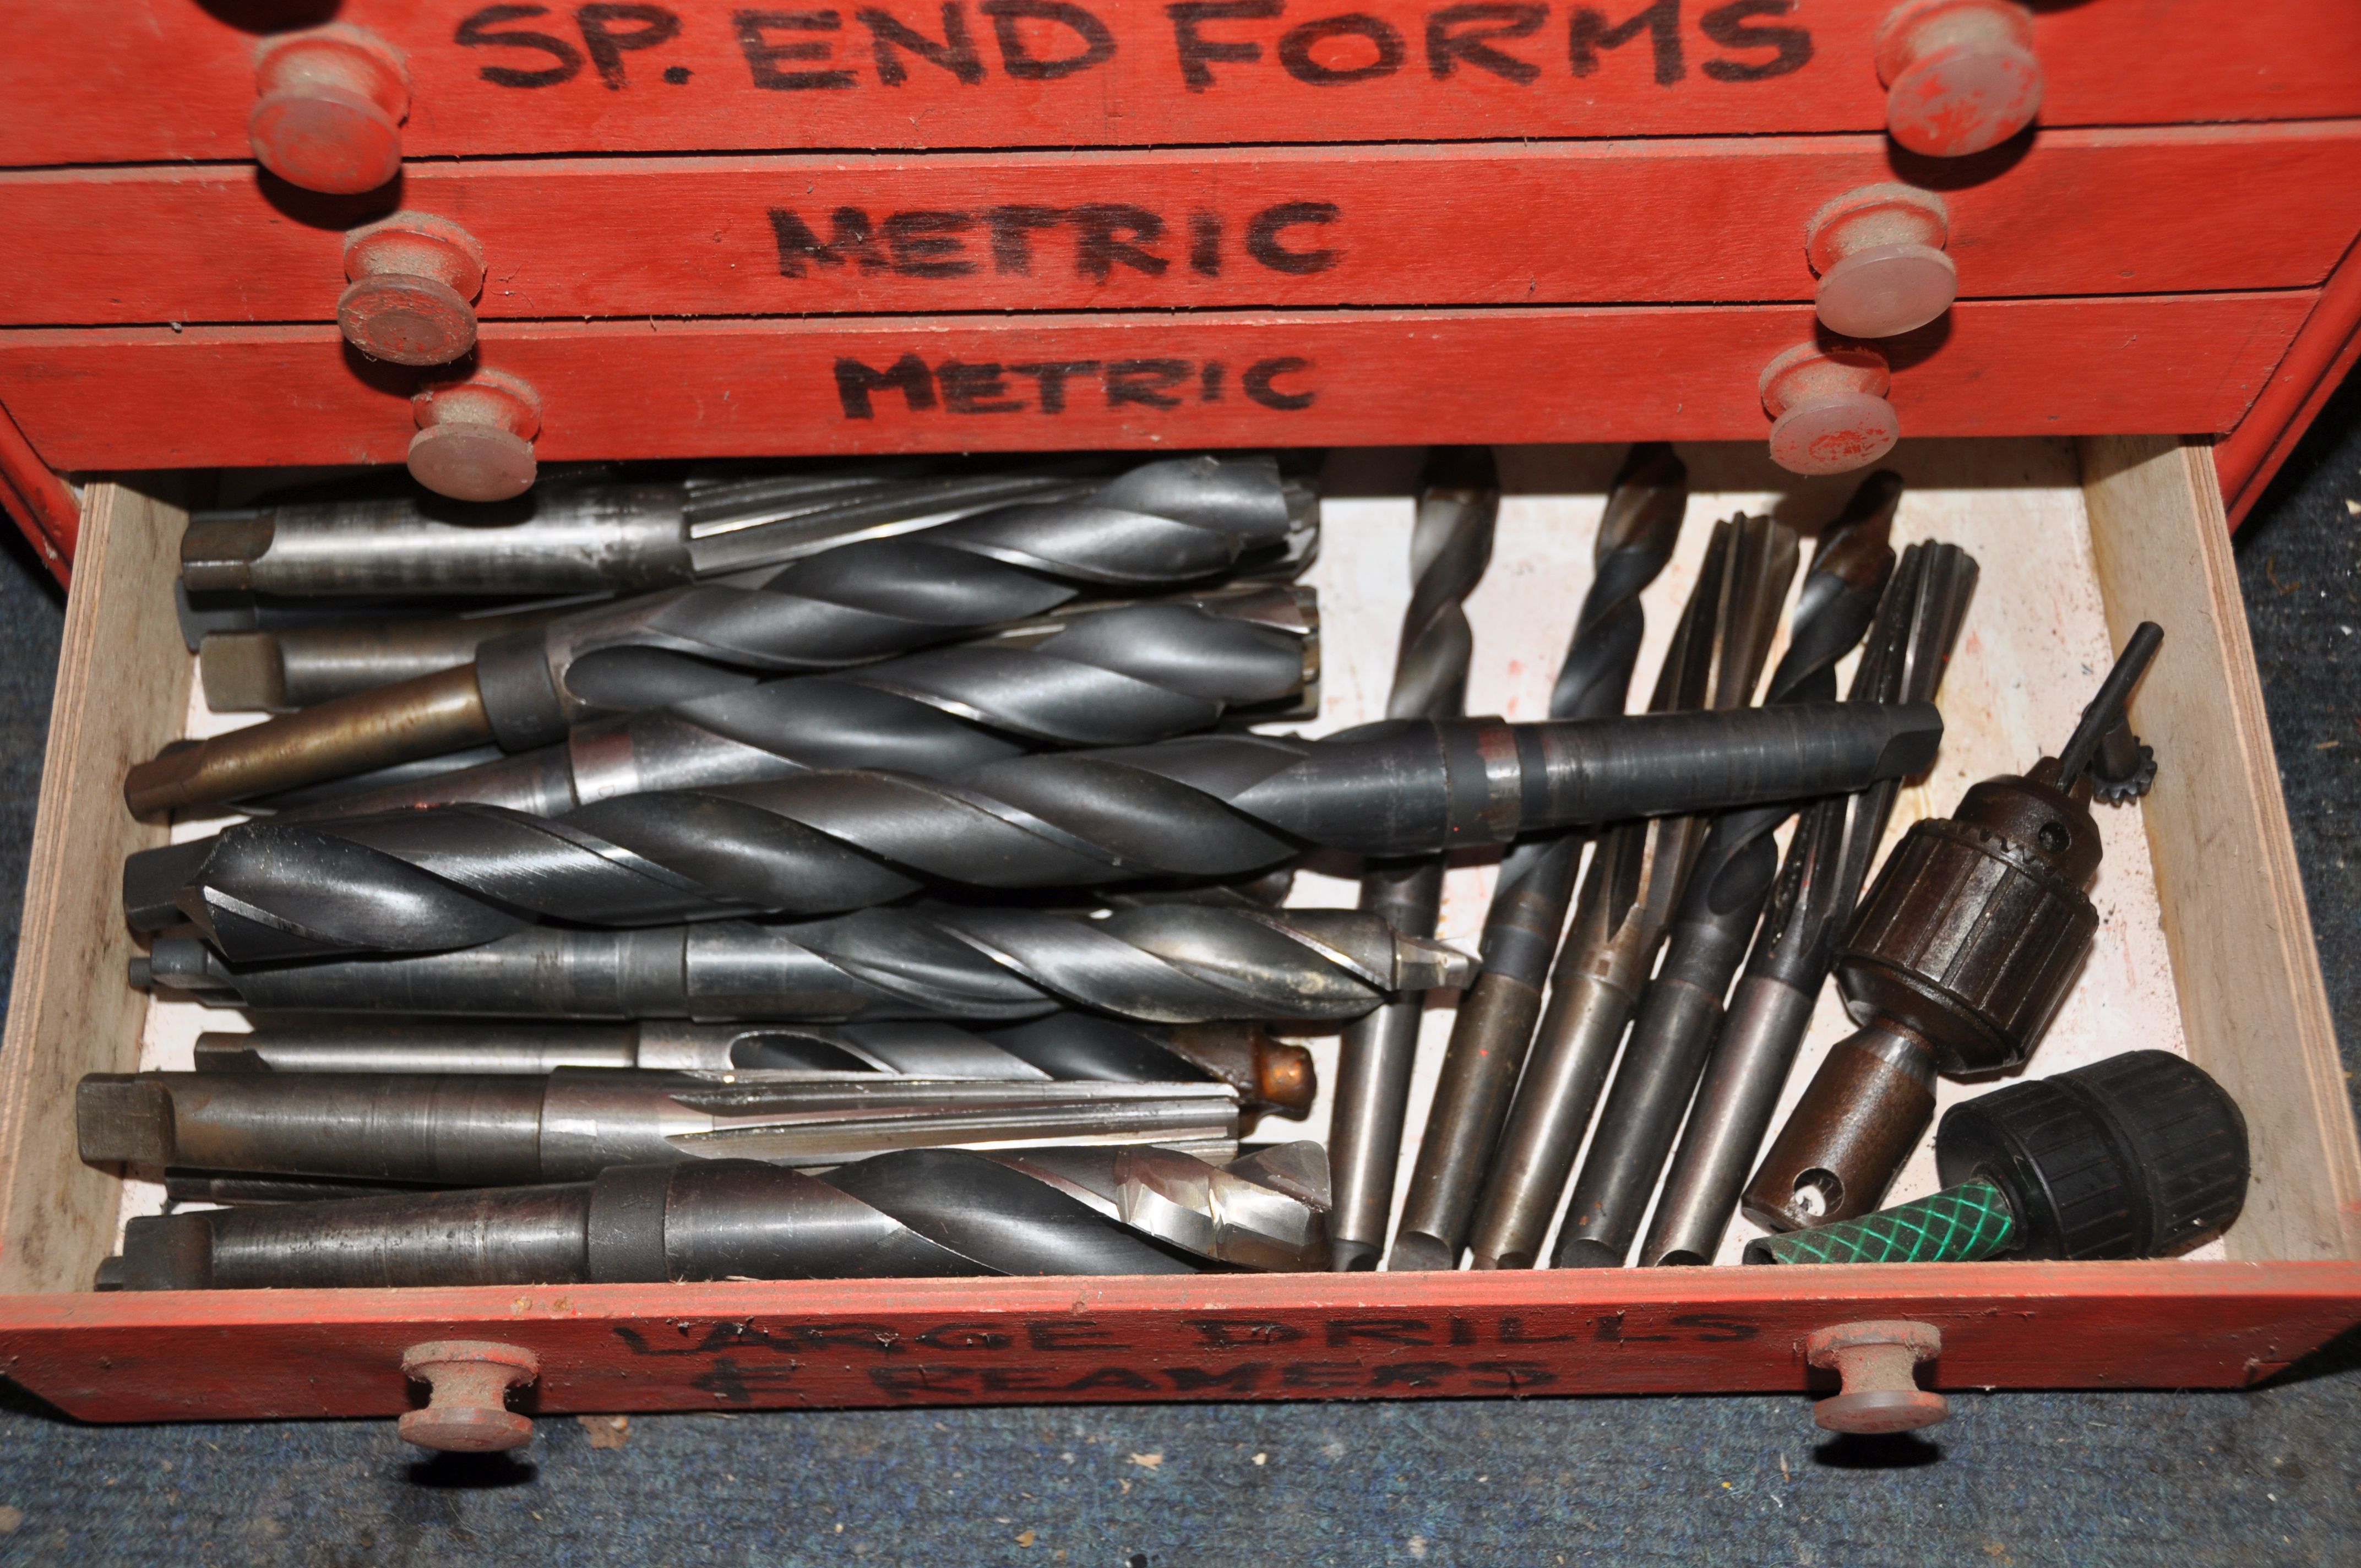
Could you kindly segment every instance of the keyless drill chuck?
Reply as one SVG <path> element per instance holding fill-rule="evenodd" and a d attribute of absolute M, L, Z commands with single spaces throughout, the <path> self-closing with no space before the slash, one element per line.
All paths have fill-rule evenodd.
<path fill-rule="evenodd" d="M 2237 1103 L 2203 1070 L 2168 1051 L 2128 1052 L 2049 1079 L 2016 1083 L 1954 1107 L 1944 1116 L 1935 1147 L 1942 1191 L 1924 1200 L 1855 1220 L 1757 1240 L 1747 1250 L 1749 1263 L 1930 1262 L 1975 1260 L 2002 1255 L 2034 1259 L 2091 1260 L 2156 1256 L 2182 1252 L 2226 1230 L 2240 1213 L 2251 1171 L 2247 1131 Z"/>

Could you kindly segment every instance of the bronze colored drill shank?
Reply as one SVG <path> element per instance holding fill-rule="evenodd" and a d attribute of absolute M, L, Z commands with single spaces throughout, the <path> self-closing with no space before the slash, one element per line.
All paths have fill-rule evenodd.
<path fill-rule="evenodd" d="M 128 770 L 123 789 L 132 814 L 151 820 L 184 806 L 250 797 L 489 742 L 494 737 L 473 665 L 464 665 L 370 691 L 356 693 L 254 727 L 175 746 Z"/>

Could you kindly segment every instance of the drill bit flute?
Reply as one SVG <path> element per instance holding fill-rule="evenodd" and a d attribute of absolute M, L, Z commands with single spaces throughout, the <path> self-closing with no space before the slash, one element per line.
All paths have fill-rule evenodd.
<path fill-rule="evenodd" d="M 1320 740 L 1221 733 L 1128 749 L 1020 756 L 940 781 L 882 773 L 819 772 L 754 784 L 621 796 L 546 820 L 482 806 L 442 807 L 348 821 L 236 826 L 203 847 L 143 852 L 126 864 L 126 905 L 137 913 L 179 907 L 234 961 L 271 961 L 328 952 L 435 950 L 494 941 L 546 915 L 587 925 L 645 925 L 754 913 L 812 914 L 884 903 L 939 883 L 985 889 L 1072 888 L 1159 878 L 1236 879 L 1264 871 L 1316 846 L 1390 857 L 1509 841 L 1521 834 L 1654 813 L 1685 813 L 1847 791 L 1926 765 L 1940 735 L 1933 709 L 1825 703 L 1753 711 L 1537 723 L 1389 721 Z"/>
<path fill-rule="evenodd" d="M 1406 1232 L 1420 1232 L 1436 1191 L 1435 1172 L 1458 1168 L 1466 1158 L 1463 1142 L 1482 1129 L 1493 1084 L 1513 1081 L 1541 1004 L 1543 977 L 1563 926 L 1586 836 L 1576 832 L 1525 839 L 1510 849 L 1500 866 L 1482 939 L 1483 971 L 1463 998 L 1454 1024 L 1405 1220 Z M 1621 713 L 1644 624 L 1637 596 L 1661 571 L 1674 546 L 1686 502 L 1686 469 L 1667 446 L 1634 446 L 1609 495 L 1594 545 L 1595 574 L 1551 698 L 1553 718 L 1602 718 Z M 1389 1214 L 1381 1206 L 1366 1230 L 1372 1267 Z M 1341 1201 L 1331 1231 L 1341 1237 L 1347 1221 Z"/>
<path fill-rule="evenodd" d="M 576 728 L 557 745 L 401 784 L 348 793 L 278 816 L 284 819 L 319 818 L 471 801 L 549 817 L 619 795 L 759 781 L 817 769 L 878 768 L 939 778 L 1040 748 L 1142 743 L 1210 727 L 1235 707 L 1265 714 L 1312 690 L 1318 679 L 1317 600 L 1310 588 L 1264 587 L 1145 602 L 1019 624 L 985 640 L 920 652 L 829 675 L 785 677 Z"/>
<path fill-rule="evenodd" d="M 1893 780 L 1808 806 L 1799 820 L 1766 916 L 1737 987 L 1640 1255 L 1642 1265 L 1708 1264 L 1715 1255 L 1804 1038 L 1817 996 L 1887 825 L 1902 781 Z M 1974 559 L 1952 544 L 1923 543 L 1908 547 L 1883 599 L 1851 687 L 1854 700 L 1914 701 L 1934 699 L 1961 629 L 1979 572 Z"/>
<path fill-rule="evenodd" d="M 831 1023 L 941 1018 L 992 1021 L 1035 1019 L 1068 1004 L 1157 1023 L 1187 1024 L 1225 1019 L 1344 1019 L 1360 1015 L 1392 993 L 1466 984 L 1474 965 L 1450 947 L 1400 935 L 1374 916 L 1348 910 L 1255 910 L 1159 903 L 1093 917 L 1023 909 L 889 908 L 794 926 L 721 921 L 618 932 L 534 927 L 483 946 L 443 953 L 236 968 L 195 938 L 164 938 L 133 965 L 133 983 L 187 991 L 202 1001 L 280 1011 L 578 1018 L 675 1018 Z"/>
<path fill-rule="evenodd" d="M 1770 834 L 1792 813 L 1784 804 L 1723 814 L 1713 820 L 1696 859 L 1657 972 L 1643 992 L 1563 1223 L 1554 1262 L 1559 1266 L 1620 1266 L 1629 1251 L 1723 1018 L 1722 1004 L 1781 863 Z M 1764 702 L 1773 704 L 1835 696 L 1835 666 L 1869 628 L 1895 561 L 1887 538 L 1901 484 L 1891 473 L 1872 476 L 1822 539 L 1800 598 L 1786 653 L 1774 672 Z"/>
<path fill-rule="evenodd" d="M 1224 1266 L 1270 1270 L 1316 1268 L 1324 1255 L 1324 1179 L 1315 1146 L 1296 1145 L 1217 1167 L 1172 1150 L 897 1151 L 815 1175 L 741 1159 L 613 1168 L 577 1184 L 279 1204 L 132 1219 L 121 1255 L 101 1266 L 100 1289 L 312 1288 L 690 1281 L 733 1278 L 893 1278 L 1024 1275 L 1178 1275 Z"/>
<path fill-rule="evenodd" d="M 1488 564 L 1499 501 L 1497 468 L 1488 448 L 1444 448 L 1432 454 L 1419 499 L 1411 543 L 1413 590 L 1405 615 L 1387 713 L 1389 718 L 1452 718 L 1463 715 L 1472 635 L 1463 605 Z M 1383 1245 L 1423 1003 L 1411 994 L 1384 1003 L 1346 1027 L 1342 1041 L 1328 1153 L 1335 1199 L 1329 1223 L 1334 1268 L 1371 1268 Z M 1439 915 L 1445 863 L 1439 857 L 1366 867 L 1358 906 L 1411 936 L 1433 937 Z"/>
<path fill-rule="evenodd" d="M 1622 827 L 1600 840 L 1554 971 L 1537 1039 L 1522 1060 L 1471 1059 L 1473 1092 L 1436 1102 L 1456 1117 L 1422 1155 L 1419 1177 L 1396 1244 L 1393 1267 L 1455 1267 L 1488 1190 L 1521 1194 L 1521 1208 L 1537 1209 L 1544 1229 L 1605 1068 L 1585 1080 L 1586 1057 L 1567 1049 L 1568 1022 L 1588 1016 L 1573 1000 L 1584 994 L 1569 976 L 1575 961 L 1617 928 L 1602 915 L 1609 888 L 1649 912 L 1674 894 L 1643 897 L 1650 886 L 1673 883 L 1685 860 L 1676 818 Z M 1657 717 L 1697 718 L 1711 693 L 1715 650 L 1729 643 L 1723 623 L 1744 613 L 1768 590 L 1763 579 L 1778 540 L 1768 519 L 1718 523 L 1700 574 L 1667 652 L 1651 706 Z M 1656 921 L 1622 945 L 1652 954 Z M 1624 1014 L 1619 1010 L 1611 1029 L 1600 1026 L 1609 1060 Z M 1572 1140 L 1560 1150 L 1561 1123 L 1571 1124 Z M 1582 1103 L 1566 1109 L 1569 1095 Z"/>
<path fill-rule="evenodd" d="M 1287 491 L 1268 460 L 1243 464 L 1267 505 L 1191 507 L 1192 487 L 1226 504 L 1238 486 L 1237 466 L 1206 458 L 1182 461 L 1170 513 L 1138 510 L 1101 500 L 1014 505 L 904 537 L 851 543 L 738 583 L 710 582 L 581 609 L 479 648 L 471 664 L 333 701 L 204 741 L 182 743 L 130 770 L 125 799 L 136 815 L 263 795 L 492 741 L 516 751 L 555 742 L 574 722 L 737 687 L 748 673 L 796 673 L 847 667 L 1048 613 L 1090 590 L 1137 596 L 1228 574 L 1248 552 L 1280 552 L 1307 498 Z"/>

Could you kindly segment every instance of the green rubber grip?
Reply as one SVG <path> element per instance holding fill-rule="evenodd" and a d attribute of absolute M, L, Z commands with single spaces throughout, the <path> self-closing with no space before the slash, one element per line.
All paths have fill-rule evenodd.
<path fill-rule="evenodd" d="M 2018 1228 L 2008 1199 L 1997 1187 L 1984 1180 L 1971 1180 L 1922 1200 L 1850 1221 L 1757 1239 L 1745 1249 L 1748 1264 L 1822 1264 L 1978 1261 L 1994 1255 L 2009 1247 Z"/>

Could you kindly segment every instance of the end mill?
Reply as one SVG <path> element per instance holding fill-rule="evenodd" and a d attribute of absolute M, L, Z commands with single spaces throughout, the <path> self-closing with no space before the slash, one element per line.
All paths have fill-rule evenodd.
<path fill-rule="evenodd" d="M 1499 500 L 1498 469 L 1488 447 L 1453 447 L 1432 452 L 1421 488 L 1411 543 L 1412 594 L 1406 609 L 1387 712 L 1389 719 L 1462 717 L 1473 637 L 1463 602 L 1479 582 L 1490 557 Z M 1336 1201 L 1329 1223 L 1334 1267 L 1341 1271 L 1372 1267 L 1383 1245 L 1423 1003 L 1413 995 L 1386 1003 L 1347 1026 L 1342 1038 L 1329 1152 Z M 1439 916 L 1445 864 L 1438 857 L 1371 865 L 1364 871 L 1358 906 L 1412 936 L 1433 937 Z"/>
<path fill-rule="evenodd" d="M 2081 970 L 2099 919 L 2086 891 L 2099 869 L 2103 848 L 2090 813 L 2090 765 L 2163 639 L 2155 623 L 2141 623 L 2057 759 L 2044 759 L 2025 775 L 1993 778 L 1970 788 L 1953 817 L 1916 822 L 1883 866 L 1834 960 L 1838 983 L 1860 1031 L 1834 1046 L 1744 1192 L 1744 1212 L 1770 1230 L 1790 1230 L 1871 1212 L 1933 1116 L 1935 1073 L 1974 1079 L 2018 1067 L 2040 1039 Z"/>

